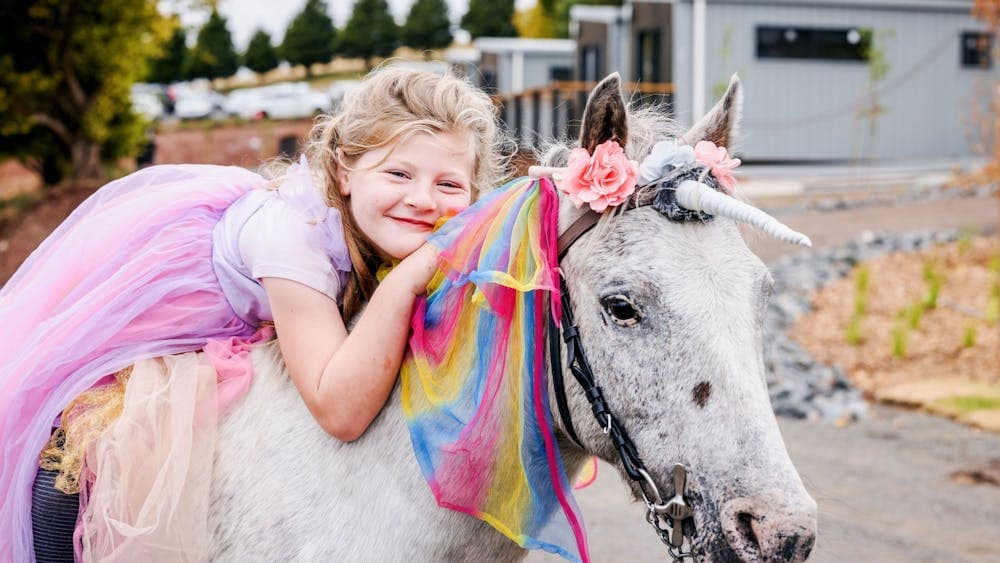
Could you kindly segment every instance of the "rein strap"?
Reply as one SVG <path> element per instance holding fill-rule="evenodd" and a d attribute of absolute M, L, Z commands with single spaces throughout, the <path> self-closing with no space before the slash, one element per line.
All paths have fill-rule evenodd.
<path fill-rule="evenodd" d="M 597 385 L 592 371 L 583 352 L 582 344 L 572 315 L 568 288 L 564 280 L 560 275 L 560 281 L 562 300 L 562 333 L 567 351 L 567 363 L 576 380 L 580 385 L 591 407 L 593 415 L 599 424 L 609 436 L 618 452 L 627 476 L 641 484 L 644 478 L 641 472 L 646 470 L 644 462 L 640 458 L 636 447 L 624 428 L 610 410 L 601 388 Z M 560 417 L 570 437 L 579 445 L 584 447 L 574 429 L 568 407 L 558 337 L 558 329 L 550 314 L 549 339 L 550 360 L 552 363 L 553 385 Z"/>
<path fill-rule="evenodd" d="M 626 474 L 637 483 L 647 506 L 647 520 L 653 527 L 675 562 L 692 556 L 682 551 L 684 536 L 682 522 L 693 516 L 693 510 L 684 499 L 686 469 L 680 464 L 674 466 L 675 496 L 665 503 L 629 435 L 610 409 L 587 361 L 573 316 L 568 287 L 560 271 L 559 276 L 562 311 L 561 326 L 562 339 L 566 345 L 567 364 L 591 406 L 594 417 L 617 451 Z M 554 393 L 560 418 L 568 435 L 579 447 L 586 449 L 575 430 L 569 409 L 563 373 L 563 368 L 559 338 L 560 329 L 552 312 L 548 316 L 547 336 Z M 562 259 L 573 244 L 598 223 L 602 215 L 588 210 L 568 227 L 558 240 L 558 259 Z M 652 199 L 633 200 L 626 210 L 651 204 Z M 672 519 L 672 529 L 662 527 L 659 520 L 663 514 Z M 648 497 L 651 491 L 653 500 Z"/>

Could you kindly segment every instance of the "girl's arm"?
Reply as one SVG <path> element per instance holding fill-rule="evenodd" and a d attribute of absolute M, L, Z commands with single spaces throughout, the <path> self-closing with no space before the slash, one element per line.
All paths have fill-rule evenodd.
<path fill-rule="evenodd" d="M 360 437 L 381 410 L 394 386 L 408 338 L 412 309 L 417 295 L 422 294 L 435 269 L 437 250 L 426 244 L 402 262 L 379 284 L 353 330 L 349 334 L 334 301 L 321 293 L 297 282 L 278 278 L 264 278 L 262 282 L 269 300 L 283 357 L 292 379 L 310 411 L 322 428 L 339 440 L 351 441 Z"/>

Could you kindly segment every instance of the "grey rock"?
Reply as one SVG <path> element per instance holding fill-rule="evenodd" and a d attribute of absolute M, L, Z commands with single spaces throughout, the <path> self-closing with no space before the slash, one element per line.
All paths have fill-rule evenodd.
<path fill-rule="evenodd" d="M 857 264 L 893 252 L 913 252 L 941 243 L 953 242 L 962 235 L 956 228 L 942 231 L 924 231 L 895 235 L 871 231 L 862 232 L 857 239 L 840 247 L 793 255 L 782 259 L 772 266 L 772 274 L 776 280 L 775 291 L 767 311 L 764 324 L 767 346 L 764 352 L 764 364 L 767 371 L 767 381 L 775 415 L 792 418 L 836 422 L 857 420 L 865 416 L 868 407 L 860 391 L 852 386 L 842 367 L 821 364 L 787 336 L 787 332 L 800 316 L 812 310 L 810 297 L 813 292 L 849 274 Z M 935 188 L 908 197 L 954 197 L 954 195 Z M 968 193 L 980 194 L 981 188 Z M 824 205 L 836 206 L 835 200 Z"/>

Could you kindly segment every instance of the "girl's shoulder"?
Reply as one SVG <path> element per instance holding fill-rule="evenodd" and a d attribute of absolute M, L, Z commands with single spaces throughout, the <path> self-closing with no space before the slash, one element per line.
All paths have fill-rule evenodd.
<path fill-rule="evenodd" d="M 300 161 L 291 165 L 277 183 L 277 187 L 257 196 L 261 198 L 258 209 L 253 213 L 254 230 L 264 237 L 273 237 L 272 245 L 294 247 L 306 246 L 313 251 L 320 251 L 330 259 L 335 269 L 346 272 L 351 269 L 340 211 L 327 205 L 325 196 L 319 187 L 304 155 Z"/>
<path fill-rule="evenodd" d="M 277 199 L 287 205 L 289 209 L 297 213 L 310 225 L 318 225 L 325 222 L 335 224 L 340 228 L 341 217 L 339 211 L 331 207 L 327 203 L 325 195 L 317 183 L 314 175 L 304 155 L 297 162 L 292 164 L 278 181 L 278 187 L 272 190 Z"/>
<path fill-rule="evenodd" d="M 217 241 L 223 246 L 231 246 L 232 262 L 243 265 L 239 268 L 254 279 L 281 271 L 320 272 L 327 277 L 343 279 L 352 268 L 339 211 L 328 206 L 304 159 L 289 168 L 272 186 L 253 190 L 229 209 L 220 228 L 224 231 Z"/>

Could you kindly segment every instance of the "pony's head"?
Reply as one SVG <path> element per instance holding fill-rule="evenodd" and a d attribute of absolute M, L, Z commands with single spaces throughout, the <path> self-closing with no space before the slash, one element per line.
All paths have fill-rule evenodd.
<path fill-rule="evenodd" d="M 655 109 L 629 109 L 622 97 L 617 73 L 598 84 L 587 102 L 578 146 L 591 153 L 609 139 L 623 146 L 626 157 L 639 162 L 639 188 L 624 202 L 591 219 L 595 212 L 561 195 L 559 229 L 567 247 L 561 261 L 582 346 L 609 407 L 630 436 L 664 499 L 673 495 L 672 467 L 680 463 L 689 470 L 685 496 L 695 510 L 685 529 L 697 560 L 798 561 L 806 559 L 816 539 L 816 507 L 787 455 L 769 400 L 762 357 L 764 315 L 774 282 L 765 264 L 746 247 L 738 223 L 745 222 L 787 241 L 808 244 L 808 239 L 733 196 L 718 172 L 683 155 L 702 140 L 729 148 L 735 140 L 742 98 L 739 80 L 734 76 L 724 97 L 691 130 L 682 131 Z M 558 415 L 554 417 L 566 455 L 592 453 L 620 467 L 619 454 L 578 387 L 567 383 L 568 407 L 579 445 Z M 564 143 L 550 146 L 540 162 L 547 167 L 565 166 L 573 147 Z M 595 225 L 569 243 L 565 235 L 582 222 Z M 629 480 L 635 496 L 641 498 L 639 482 Z"/>

